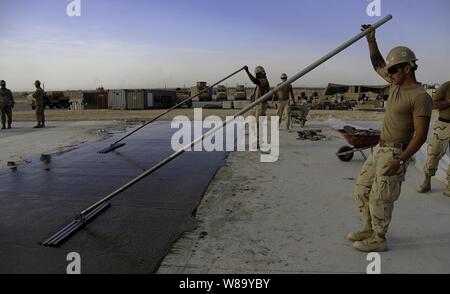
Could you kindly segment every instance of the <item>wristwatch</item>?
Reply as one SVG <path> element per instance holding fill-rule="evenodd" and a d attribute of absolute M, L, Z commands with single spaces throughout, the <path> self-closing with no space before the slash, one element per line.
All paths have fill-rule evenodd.
<path fill-rule="evenodd" d="M 401 160 L 400 156 L 395 156 L 394 159 L 398 161 L 400 165 L 404 165 L 405 163 L 405 161 L 403 160 Z"/>

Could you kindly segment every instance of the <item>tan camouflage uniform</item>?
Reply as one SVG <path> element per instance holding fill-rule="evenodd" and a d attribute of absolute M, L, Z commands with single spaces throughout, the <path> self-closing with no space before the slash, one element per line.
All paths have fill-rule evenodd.
<path fill-rule="evenodd" d="M 250 115 L 253 115 L 256 119 L 256 128 L 257 140 L 256 144 L 259 145 L 260 140 L 260 136 L 259 117 L 262 116 L 266 116 L 267 106 L 267 101 L 264 102 L 257 105 L 256 105 L 250 113 Z M 251 100 L 252 102 L 260 98 L 270 91 L 270 87 L 267 78 L 261 78 L 257 80 L 259 81 L 259 83 L 256 87 L 253 95 Z"/>
<path fill-rule="evenodd" d="M 270 87 L 267 78 L 260 78 L 259 81 L 259 85 L 256 86 L 254 93 L 251 100 L 254 101 L 260 98 L 270 91 Z M 252 114 L 256 117 L 257 121 L 259 120 L 259 116 L 264 116 L 266 115 L 267 105 L 267 101 L 261 103 L 254 107 Z"/>
<path fill-rule="evenodd" d="M 428 158 L 427 162 L 424 168 L 425 175 L 430 177 L 435 175 L 439 164 L 440 159 L 444 156 L 447 151 L 449 145 L 450 137 L 450 108 L 447 108 L 439 111 L 439 119 L 434 123 L 433 130 L 431 141 L 428 146 L 427 152 Z M 433 101 L 437 102 L 442 101 L 450 101 L 450 81 L 443 84 L 438 90 L 436 94 L 433 98 Z M 447 171 L 447 178 L 450 182 L 450 168 Z M 445 121 L 441 121 L 442 118 Z"/>
<path fill-rule="evenodd" d="M 427 150 L 428 159 L 424 169 L 424 174 L 431 177 L 435 175 L 439 164 L 440 159 L 446 154 L 449 145 L 450 139 L 450 123 L 436 121 L 434 124 L 432 137 Z M 447 171 L 447 180 L 450 180 L 450 168 Z"/>
<path fill-rule="evenodd" d="M 33 95 L 34 100 L 35 98 L 36 110 L 35 108 L 36 118 L 38 125 L 43 125 L 45 122 L 45 108 L 44 104 L 45 94 L 42 88 L 37 88 L 34 94 Z"/>
<path fill-rule="evenodd" d="M 405 174 L 407 169 L 407 164 L 405 163 L 394 176 L 382 176 L 388 166 L 388 162 L 401 155 L 401 149 L 393 147 L 383 147 L 377 146 L 368 158 L 363 166 L 355 187 L 355 196 L 358 208 L 367 226 L 372 228 L 376 233 L 384 235 L 387 231 L 391 220 L 394 203 L 399 197 L 401 189 L 401 185 L 405 178 Z"/>
<path fill-rule="evenodd" d="M 290 128 L 291 120 L 289 115 L 290 109 L 289 102 L 289 98 L 293 90 L 291 85 L 287 85 L 289 86 L 284 87 L 278 91 L 277 91 L 275 95 L 276 95 L 278 99 L 278 103 L 277 116 L 279 116 L 279 125 L 284 119 L 286 122 L 286 126 L 288 130 Z M 281 83 L 277 85 L 278 87 Z"/>
<path fill-rule="evenodd" d="M 385 235 L 390 224 L 395 201 L 399 198 L 402 182 L 404 181 L 408 163 L 403 164 L 394 176 L 383 176 L 383 173 L 387 170 L 389 161 L 393 160 L 399 157 L 402 152 L 400 145 L 405 149 L 414 134 L 413 123 L 413 116 L 431 116 L 432 107 L 431 104 L 431 98 L 419 84 L 415 89 L 405 90 L 395 85 L 390 85 L 389 98 L 386 105 L 386 109 L 381 137 L 383 144 L 379 144 L 368 158 L 363 166 L 354 189 L 354 193 L 359 210 L 366 224 L 366 229 L 371 229 L 381 236 Z"/>
<path fill-rule="evenodd" d="M 14 99 L 12 93 L 9 89 L 5 88 L 6 89 L 0 89 L 0 102 L 1 122 L 3 127 L 5 127 L 6 121 L 8 122 L 8 126 L 11 126 L 12 122 L 12 108 L 14 105 Z"/>

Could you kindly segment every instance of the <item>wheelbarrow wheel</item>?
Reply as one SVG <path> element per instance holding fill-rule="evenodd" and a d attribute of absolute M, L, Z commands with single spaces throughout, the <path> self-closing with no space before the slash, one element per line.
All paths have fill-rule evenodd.
<path fill-rule="evenodd" d="M 347 162 L 353 159 L 354 153 L 352 153 L 354 152 L 342 155 L 337 155 L 338 159 L 344 162 Z M 349 151 L 353 150 L 351 149 L 354 149 L 349 146 L 343 146 L 338 150 L 338 154 L 341 153 Z"/>

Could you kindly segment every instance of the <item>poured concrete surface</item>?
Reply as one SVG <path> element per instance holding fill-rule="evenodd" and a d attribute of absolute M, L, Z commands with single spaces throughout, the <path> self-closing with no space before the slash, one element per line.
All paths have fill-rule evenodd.
<path fill-rule="evenodd" d="M 65 273 L 68 262 L 65 256 L 70 252 L 78 252 L 81 256 L 81 273 L 151 273 L 155 271 L 159 262 L 167 253 L 172 242 L 185 230 L 192 226 L 192 214 L 212 177 L 223 163 L 226 153 L 187 152 L 112 200 L 112 206 L 70 239 L 59 248 L 47 248 L 38 244 L 69 222 L 82 210 L 140 174 L 146 169 L 172 153 L 170 142 L 172 132 L 169 122 L 157 122 L 128 138 L 125 146 L 107 154 L 96 154 L 99 150 L 105 148 L 115 139 L 121 136 L 87 144 L 62 155 L 37 157 L 30 164 L 0 172 L 0 273 Z"/>
<path fill-rule="evenodd" d="M 13 129 L 0 130 L 0 170 L 7 167 L 7 162 L 13 161 L 17 164 L 21 164 L 26 163 L 28 157 L 37 154 L 48 154 L 64 152 L 73 148 L 76 146 L 89 141 L 93 141 L 106 136 L 108 132 L 118 131 L 122 131 L 126 128 L 126 124 L 116 121 L 100 121 L 56 122 L 52 121 L 46 123 L 46 128 L 34 129 L 36 122 L 18 122 L 14 121 L 12 125 Z"/>
<path fill-rule="evenodd" d="M 359 273 L 365 273 L 370 261 L 366 260 L 367 254 L 356 251 L 345 237 L 348 232 L 363 227 L 352 194 L 355 182 L 364 161 L 360 154 L 356 154 L 352 162 L 341 162 L 334 156 L 339 147 L 347 144 L 333 131 L 325 129 L 331 140 L 317 142 L 296 140 L 296 133 L 280 132 L 280 160 L 275 163 L 259 163 L 259 154 L 234 152 L 228 156 L 226 163 L 211 183 L 198 210 L 196 229 L 186 234 L 174 244 L 172 251 L 162 263 L 158 273 Z M 422 179 L 421 173 L 411 163 L 399 200 L 395 206 L 392 222 L 387 237 L 390 251 L 381 254 L 381 273 L 450 273 L 450 198 L 441 195 L 445 184 L 433 180 L 433 190 L 425 195 L 417 193 L 416 189 Z M 325 124 L 308 124 L 309 128 L 325 128 Z"/>

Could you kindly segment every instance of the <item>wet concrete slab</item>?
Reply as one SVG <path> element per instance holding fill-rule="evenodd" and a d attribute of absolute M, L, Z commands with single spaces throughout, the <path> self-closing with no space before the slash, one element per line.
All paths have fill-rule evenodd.
<path fill-rule="evenodd" d="M 126 146 L 106 154 L 96 153 L 124 134 L 118 134 L 111 138 L 83 145 L 67 153 L 55 156 L 44 155 L 33 159 L 28 165 L 0 172 L 0 273 L 65 273 L 68 262 L 65 256 L 70 252 L 78 252 L 81 256 L 82 273 L 151 273 L 155 271 L 160 261 L 168 252 L 172 244 L 182 232 L 190 228 L 193 221 L 192 215 L 214 174 L 224 163 L 226 152 L 187 152 L 113 199 L 112 206 L 76 234 L 59 248 L 47 248 L 39 244 L 60 228 L 72 221 L 79 212 L 137 176 L 154 164 L 173 153 L 170 143 L 172 135 L 176 130 L 170 129 L 170 122 L 158 122 L 145 128 L 125 141 Z"/>

